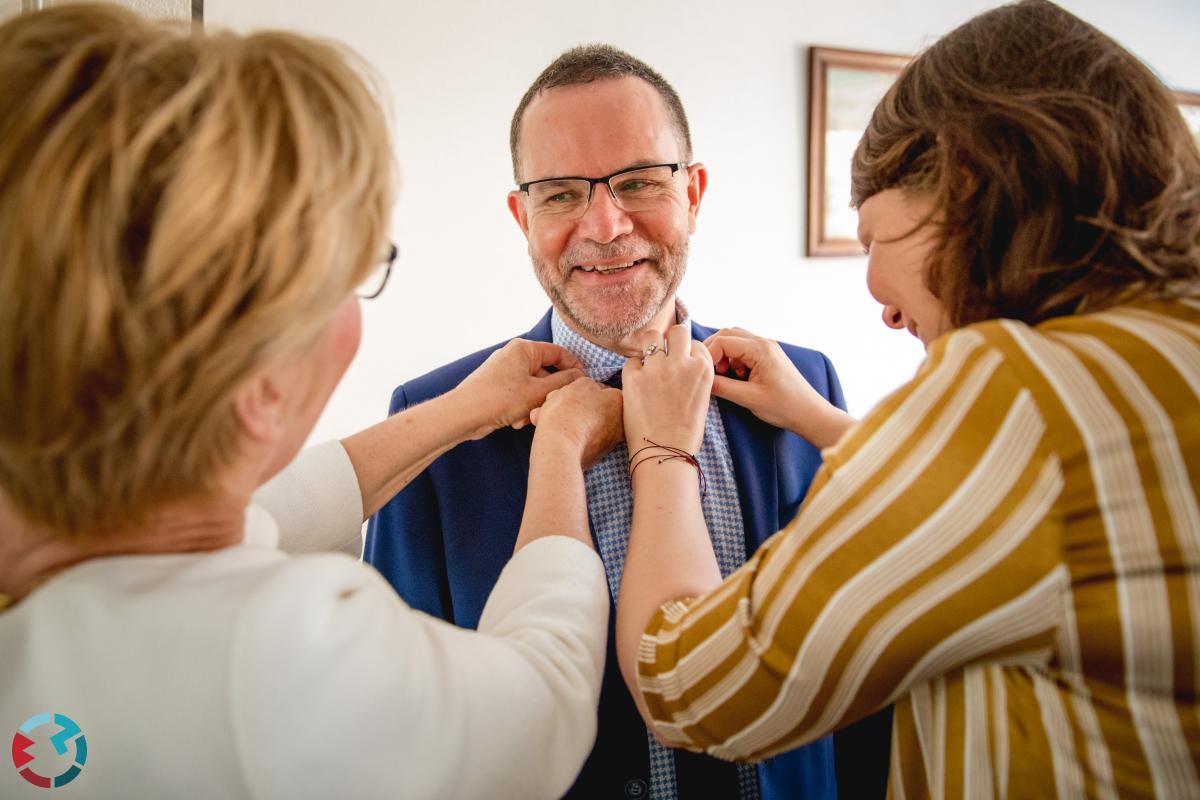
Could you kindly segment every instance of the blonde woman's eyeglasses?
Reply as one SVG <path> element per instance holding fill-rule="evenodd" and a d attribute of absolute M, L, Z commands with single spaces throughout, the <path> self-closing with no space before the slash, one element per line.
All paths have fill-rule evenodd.
<path fill-rule="evenodd" d="M 398 257 L 398 246 L 394 243 L 390 243 L 389 253 L 386 257 L 360 284 L 356 290 L 356 294 L 360 300 L 369 300 L 377 298 L 385 288 L 394 264 Z"/>

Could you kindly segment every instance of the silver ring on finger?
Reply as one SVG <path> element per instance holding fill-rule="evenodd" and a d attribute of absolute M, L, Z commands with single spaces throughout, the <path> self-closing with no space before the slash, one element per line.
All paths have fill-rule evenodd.
<path fill-rule="evenodd" d="M 664 351 L 657 343 L 651 343 L 644 348 L 642 356 L 643 361 L 655 354 Z"/>

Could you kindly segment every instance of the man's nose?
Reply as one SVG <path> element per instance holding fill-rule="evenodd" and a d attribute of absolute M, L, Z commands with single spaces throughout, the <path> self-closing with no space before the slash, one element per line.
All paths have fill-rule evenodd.
<path fill-rule="evenodd" d="M 602 243 L 610 242 L 622 235 L 633 232 L 632 220 L 628 213 L 618 206 L 606 184 L 596 184 L 593 189 L 590 204 L 577 224 L 577 233 L 590 240 Z"/>
<path fill-rule="evenodd" d="M 901 312 L 897 307 L 890 305 L 886 305 L 883 310 L 882 317 L 884 323 L 887 327 L 898 330 L 904 329 L 903 318 Z"/>

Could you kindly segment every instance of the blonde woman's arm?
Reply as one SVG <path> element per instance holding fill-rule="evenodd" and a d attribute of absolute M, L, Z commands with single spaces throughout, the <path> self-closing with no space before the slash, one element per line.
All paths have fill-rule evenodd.
<path fill-rule="evenodd" d="M 529 489 L 516 553 L 503 570 L 483 611 L 477 631 L 463 630 L 409 609 L 372 569 L 320 557 L 288 560 L 279 567 L 276 579 L 261 590 L 239 629 L 231 708 L 235 709 L 236 740 L 262 748 L 248 777 L 255 797 L 401 796 L 416 798 L 556 798 L 569 788 L 594 742 L 606 645 L 609 598 L 603 566 L 591 546 L 582 473 L 583 466 L 609 450 L 620 437 L 621 394 L 584 379 L 550 394 L 541 409 L 531 457 Z"/>
<path fill-rule="evenodd" d="M 263 798 L 393 797 L 536 800 L 558 798 L 569 788 L 594 743 L 606 643 L 609 600 L 603 567 L 597 555 L 564 526 L 564 536 L 542 536 L 521 549 L 505 567 L 483 611 L 477 631 L 462 629 L 410 609 L 372 568 L 322 554 L 285 560 L 248 606 L 235 636 L 229 705 L 234 733 L 230 740 L 244 762 L 250 797 Z"/>
<path fill-rule="evenodd" d="M 273 516 L 279 528 L 281 548 L 289 552 L 341 550 L 357 557 L 361 551 L 361 524 L 441 455 L 464 441 L 480 438 L 501 427 L 526 425 L 531 410 L 539 407 L 549 393 L 579 378 L 578 362 L 563 349 L 548 343 L 514 340 L 495 352 L 456 388 L 443 395 L 399 413 L 341 441 L 324 443 L 302 451 L 292 463 L 258 490 L 253 499 Z"/>

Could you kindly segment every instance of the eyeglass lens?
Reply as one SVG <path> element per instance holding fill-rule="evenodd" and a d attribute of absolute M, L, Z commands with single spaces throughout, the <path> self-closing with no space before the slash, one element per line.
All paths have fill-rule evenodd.
<path fill-rule="evenodd" d="M 582 215 L 589 205 L 593 191 L 608 191 L 617 206 L 626 211 L 636 212 L 651 209 L 675 194 L 676 188 L 673 179 L 677 169 L 669 165 L 630 170 L 610 177 L 607 182 L 607 190 L 583 179 L 561 179 L 533 182 L 528 187 L 532 213 L 544 216 L 569 217 Z"/>

